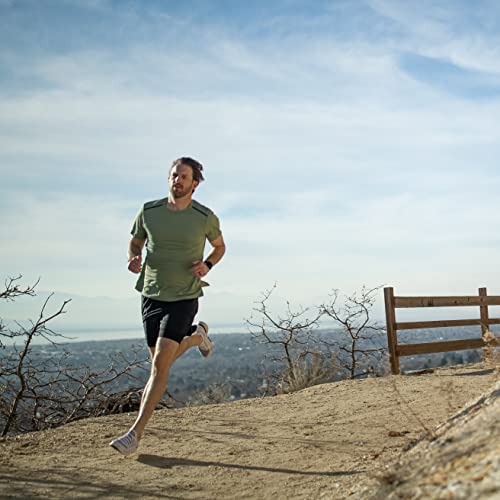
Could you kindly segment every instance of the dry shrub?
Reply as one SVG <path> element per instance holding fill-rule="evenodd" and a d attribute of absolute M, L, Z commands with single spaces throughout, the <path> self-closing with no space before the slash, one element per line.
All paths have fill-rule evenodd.
<path fill-rule="evenodd" d="M 330 353 L 312 352 L 300 357 L 299 357 L 293 366 L 293 371 L 286 370 L 280 380 L 276 385 L 277 393 L 289 393 L 294 392 L 316 385 L 334 381 L 337 373 L 340 367 L 337 357 Z"/>
<path fill-rule="evenodd" d="M 8 326 L 0 320 L 0 436 L 51 428 L 84 418 L 123 411 L 134 406 L 137 398 L 135 389 L 122 392 L 115 391 L 119 380 L 134 383 L 138 381 L 138 371 L 145 370 L 146 359 L 141 348 L 134 348 L 126 355 L 119 352 L 110 357 L 108 366 L 104 369 L 96 369 L 92 366 L 72 361 L 70 352 L 55 341 L 65 337 L 52 330 L 50 326 L 52 321 L 65 313 L 69 300 L 64 301 L 55 311 L 47 313 L 52 294 L 45 299 L 36 319 L 27 321 L 24 325 L 18 322 Z M 36 296 L 35 289 L 38 283 L 24 287 L 20 285 L 21 276 L 6 279 L 4 289 L 0 291 L 0 300 L 10 301 L 19 298 Z M 39 358 L 33 348 L 34 342 L 42 339 L 57 349 L 50 356 Z"/>
<path fill-rule="evenodd" d="M 197 392 L 190 398 L 189 402 L 189 406 L 198 406 L 210 404 L 217 404 L 226 402 L 231 399 L 231 392 L 229 387 L 224 383 L 214 383 L 204 388 Z"/>

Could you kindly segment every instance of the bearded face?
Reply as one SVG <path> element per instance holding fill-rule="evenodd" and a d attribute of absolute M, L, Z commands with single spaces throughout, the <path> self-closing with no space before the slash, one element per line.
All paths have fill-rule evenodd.
<path fill-rule="evenodd" d="M 198 184 L 198 182 L 193 179 L 193 172 L 191 167 L 182 164 L 172 168 L 172 169 L 169 175 L 169 187 L 171 196 L 176 199 L 191 195 Z"/>

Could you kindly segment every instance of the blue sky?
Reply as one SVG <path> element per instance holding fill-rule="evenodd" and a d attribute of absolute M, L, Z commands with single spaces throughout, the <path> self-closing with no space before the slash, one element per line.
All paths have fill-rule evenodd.
<path fill-rule="evenodd" d="M 400 294 L 471 294 L 481 285 L 500 295 L 498 216 L 500 177 L 500 7 L 497 2 L 351 0 L 347 1 L 119 1 L 93 0 L 28 1 L 0 0 L 0 213 L 3 236 L 0 251 L 2 277 L 22 273 L 28 281 L 41 275 L 41 289 L 76 298 L 64 320 L 67 325 L 139 325 L 133 276 L 124 270 L 131 222 L 142 202 L 166 196 L 168 164 L 179 155 L 190 155 L 205 163 L 207 181 L 197 191 L 197 198 L 218 213 L 229 249 L 226 258 L 213 272 L 201 312 L 213 324 L 241 324 L 262 292 L 278 282 L 277 297 L 310 306 L 323 300 L 334 287 L 350 293 L 364 285 L 392 284 Z"/>

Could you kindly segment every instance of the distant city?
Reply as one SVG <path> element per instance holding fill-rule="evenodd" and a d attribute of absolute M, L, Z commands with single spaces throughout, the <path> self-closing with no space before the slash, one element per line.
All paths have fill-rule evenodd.
<path fill-rule="evenodd" d="M 218 333 L 212 335 L 216 346 L 213 356 L 207 360 L 201 357 L 196 349 L 191 349 L 175 363 L 171 373 L 168 391 L 177 401 L 177 405 L 191 404 L 198 399 L 198 394 L 214 386 L 222 387 L 228 400 L 260 396 L 266 393 L 267 379 L 271 373 L 279 373 L 283 368 L 282 360 L 283 356 L 279 346 L 257 343 L 251 334 L 247 333 Z M 115 354 L 122 353 L 126 356 L 134 352 L 144 361 L 142 370 L 137 370 L 134 386 L 135 390 L 141 388 L 147 380 L 149 368 L 148 353 L 139 329 L 129 330 L 107 330 L 82 332 L 88 340 L 82 341 L 60 339 L 60 345 L 49 344 L 33 346 L 32 353 L 41 361 L 46 357 L 51 357 L 60 351 L 67 350 L 70 354 L 68 360 L 73 366 L 86 365 L 96 370 L 101 370 L 109 366 L 111 357 Z M 402 371 L 410 371 L 440 366 L 476 362 L 481 359 L 481 350 L 469 350 L 464 351 L 405 357 L 400 359 Z M 399 338 L 400 343 L 417 342 L 430 342 L 434 340 L 472 338 L 479 336 L 480 332 L 478 328 L 465 327 L 456 329 L 416 330 L 400 333 Z M 345 334 L 339 331 L 320 330 L 319 336 L 339 345 L 347 345 Z M 387 357 L 381 355 L 377 358 L 373 373 L 375 375 L 384 373 Z M 376 345 L 386 347 L 385 335 L 379 335 L 376 340 Z M 126 387 L 118 383 L 112 390 L 119 391 L 131 389 L 129 380 Z M 332 376 L 332 381 L 346 378 L 346 373 L 340 371 Z"/>

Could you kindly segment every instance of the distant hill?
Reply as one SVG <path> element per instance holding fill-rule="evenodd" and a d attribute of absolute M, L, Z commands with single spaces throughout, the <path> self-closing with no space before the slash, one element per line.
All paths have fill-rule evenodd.
<path fill-rule="evenodd" d="M 134 419 L 134 413 L 84 420 L 53 430 L 0 439 L 0 489 L 4 498 L 175 498 L 186 499 L 227 498 L 284 499 L 402 498 L 397 491 L 408 494 L 438 482 L 439 491 L 459 491 L 466 483 L 468 496 L 451 498 L 494 498 L 500 491 L 498 472 L 498 454 L 492 455 L 485 436 L 491 435 L 490 446 L 498 446 L 498 389 L 491 390 L 499 377 L 494 369 L 479 364 L 438 369 L 421 375 L 391 376 L 319 385 L 295 393 L 265 398 L 240 400 L 224 404 L 156 411 L 138 452 L 130 458 L 123 458 L 108 446 L 108 442 L 127 428 Z M 464 410 L 464 405 L 488 393 L 490 397 Z M 468 438 L 468 433 L 476 430 L 482 433 L 478 441 Z M 446 454 L 446 446 L 454 441 L 458 447 Z M 471 472 L 470 477 L 459 473 L 462 466 Z M 472 457 L 467 468 L 467 455 Z M 430 498 L 416 495 L 411 498 Z"/>
<path fill-rule="evenodd" d="M 47 311 L 57 310 L 66 299 L 72 299 L 66 309 L 67 313 L 52 322 L 52 326 L 60 333 L 77 330 L 84 330 L 137 329 L 138 337 L 142 335 L 142 325 L 140 311 L 140 295 L 132 290 L 129 297 L 118 297 L 100 296 L 94 297 L 62 292 L 53 293 L 39 289 L 35 297 L 26 297 L 19 298 L 12 302 L 0 301 L 0 316 L 5 322 L 24 321 L 30 318 L 36 318 L 45 300 L 52 294 Z M 200 304 L 200 319 L 207 321 L 210 325 L 219 327 L 225 332 L 229 328 L 233 327 L 233 331 L 247 331 L 243 317 L 251 312 L 253 299 L 233 293 L 229 294 L 215 291 L 210 291 Z M 248 309 L 243 312 L 240 309 L 242 303 L 248 303 Z"/>

